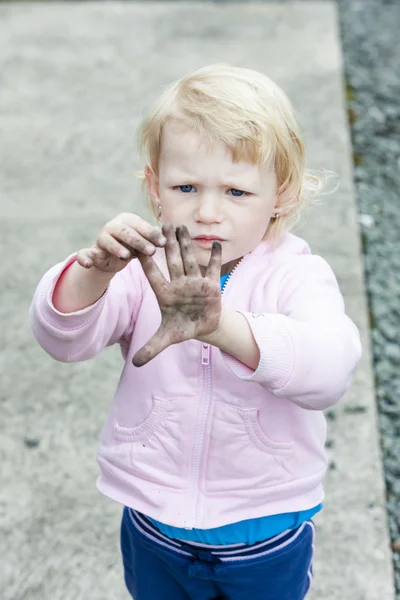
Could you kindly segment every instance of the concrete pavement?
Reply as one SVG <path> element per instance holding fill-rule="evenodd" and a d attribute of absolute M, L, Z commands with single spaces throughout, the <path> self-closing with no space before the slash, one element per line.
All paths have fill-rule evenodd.
<path fill-rule="evenodd" d="M 108 349 L 95 361 L 74 365 L 58 364 L 37 347 L 27 325 L 27 310 L 36 284 L 45 270 L 79 247 L 89 245 L 101 225 L 119 212 L 130 210 L 147 216 L 133 172 L 138 167 L 134 137 L 141 111 L 166 83 L 203 64 L 220 61 L 261 70 L 277 81 L 294 101 L 306 134 L 310 167 L 333 170 L 342 178 L 339 192 L 325 198 L 298 232 L 309 240 L 314 251 L 331 262 L 345 295 L 348 312 L 362 330 L 365 354 L 350 392 L 328 415 L 331 467 L 327 478 L 325 510 L 316 519 L 318 530 L 312 600 L 390 600 L 394 598 L 369 347 L 368 324 L 351 169 L 351 152 L 346 120 L 335 4 L 324 0 L 317 2 L 221 4 L 168 2 L 116 3 L 0 4 L 0 67 L 3 77 L 0 95 L 1 238 L 7 258 L 1 263 L 3 332 L 0 454 L 2 461 L 2 485 L 0 489 L 0 554 L 3 558 L 0 569 L 4 600 L 121 600 L 128 597 L 123 585 L 118 545 L 118 530 L 121 507 L 100 496 L 94 486 L 97 469 L 95 454 L 98 435 L 123 365 L 117 348 Z"/>

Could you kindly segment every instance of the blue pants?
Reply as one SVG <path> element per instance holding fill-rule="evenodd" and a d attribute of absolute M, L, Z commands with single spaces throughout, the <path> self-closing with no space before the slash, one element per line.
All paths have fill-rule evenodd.
<path fill-rule="evenodd" d="M 121 527 L 121 545 L 126 587 L 135 600 L 304 600 L 311 584 L 315 526 L 311 520 L 305 522 L 296 529 L 287 531 L 265 541 L 249 546 L 238 544 L 227 546 L 211 546 L 172 540 L 161 534 L 145 516 L 125 507 Z"/>

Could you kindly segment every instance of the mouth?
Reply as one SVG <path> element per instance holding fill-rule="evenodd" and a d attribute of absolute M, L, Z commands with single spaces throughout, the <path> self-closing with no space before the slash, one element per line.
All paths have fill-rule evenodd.
<path fill-rule="evenodd" d="M 210 236 L 199 236 L 192 239 L 198 245 L 203 248 L 212 248 L 213 243 L 214 241 L 218 241 L 220 243 L 227 241 L 223 239 L 222 238 Z"/>

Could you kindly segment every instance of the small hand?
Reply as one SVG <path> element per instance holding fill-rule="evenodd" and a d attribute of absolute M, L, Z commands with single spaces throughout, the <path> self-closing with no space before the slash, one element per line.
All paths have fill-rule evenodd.
<path fill-rule="evenodd" d="M 104 225 L 98 236 L 95 244 L 90 248 L 81 249 L 77 254 L 77 262 L 83 267 L 88 269 L 92 268 L 109 273 L 116 273 L 125 268 L 130 261 L 143 253 L 150 255 L 154 254 L 156 247 L 163 247 L 166 241 L 159 228 L 154 227 L 139 216 L 132 213 L 122 213 Z"/>
<path fill-rule="evenodd" d="M 177 227 L 176 235 L 173 226 L 163 226 L 163 233 L 167 239 L 165 250 L 171 281 L 167 281 L 152 258 L 142 254 L 138 257 L 151 286 L 157 298 L 161 312 L 162 320 L 160 327 L 153 337 L 134 355 L 132 362 L 136 367 L 143 366 L 151 360 L 170 345 L 197 338 L 212 333 L 218 329 L 221 317 L 220 273 L 221 269 L 221 246 L 218 242 L 214 242 L 209 263 L 204 277 L 202 276 L 196 259 L 193 244 L 186 226 Z"/>

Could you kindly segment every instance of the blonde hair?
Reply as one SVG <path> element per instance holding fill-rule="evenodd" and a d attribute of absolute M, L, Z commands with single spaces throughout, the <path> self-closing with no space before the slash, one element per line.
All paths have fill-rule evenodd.
<path fill-rule="evenodd" d="M 210 142 L 221 141 L 231 150 L 233 162 L 245 161 L 262 166 L 273 160 L 276 175 L 279 201 L 277 206 L 286 213 L 279 218 L 272 218 L 265 236 L 273 243 L 277 242 L 283 234 L 295 225 L 304 206 L 314 198 L 322 186 L 322 180 L 305 168 L 305 149 L 300 136 L 299 128 L 292 105 L 283 91 L 268 77 L 256 71 L 220 64 L 203 67 L 187 75 L 164 90 L 139 128 L 139 151 L 145 162 L 157 177 L 163 128 L 166 123 L 173 122 L 185 125 L 200 133 Z M 161 218 L 151 202 L 151 209 L 156 218 Z"/>

